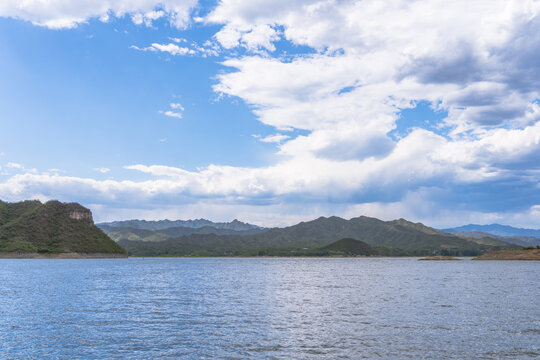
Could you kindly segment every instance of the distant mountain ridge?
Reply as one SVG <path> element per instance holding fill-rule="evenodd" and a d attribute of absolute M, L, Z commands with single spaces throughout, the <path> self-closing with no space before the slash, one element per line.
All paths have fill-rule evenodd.
<path fill-rule="evenodd" d="M 448 233 L 455 232 L 468 232 L 475 231 L 487 233 L 502 236 L 528 236 L 540 238 L 540 229 L 536 229 L 518 228 L 506 225 L 497 224 L 483 225 L 471 224 L 453 228 L 442 229 L 441 231 L 448 232 Z"/>
<path fill-rule="evenodd" d="M 230 230 L 237 231 L 258 230 L 263 228 L 256 225 L 245 223 L 235 219 L 230 222 L 213 222 L 209 220 L 200 218 L 202 219 L 186 220 L 167 220 L 169 219 L 155 221 L 141 220 L 131 220 L 107 222 L 95 224 L 104 231 L 110 231 L 114 228 L 127 228 L 149 230 L 153 231 L 174 228 L 196 228 L 211 227 L 217 229 Z"/>
<path fill-rule="evenodd" d="M 163 241 L 172 238 L 195 234 L 212 234 L 221 236 L 228 235 L 249 235 L 259 233 L 265 231 L 264 229 L 260 229 L 242 230 L 238 231 L 229 229 L 220 229 L 209 226 L 205 226 L 196 228 L 182 227 L 173 227 L 160 230 L 154 230 L 127 228 L 116 228 L 102 225 L 102 230 L 106 232 L 108 236 L 115 241 L 125 240 L 138 241 L 148 241 L 152 242 L 159 241 Z"/>
<path fill-rule="evenodd" d="M 493 238 L 494 239 L 508 243 L 514 244 L 525 247 L 534 247 L 540 245 L 540 238 L 529 236 L 501 236 L 483 232 L 475 231 L 471 231 L 469 232 L 453 232 L 453 234 L 459 236 L 469 238 L 475 238 L 479 239 L 484 238 L 490 238 L 493 242 Z"/>
<path fill-rule="evenodd" d="M 463 226 L 452 228 L 442 229 L 441 231 L 467 237 L 476 237 L 491 236 L 503 241 L 523 246 L 536 246 L 540 245 L 540 229 L 534 229 L 518 228 L 506 225 L 497 224 L 483 225 L 469 224 Z"/>

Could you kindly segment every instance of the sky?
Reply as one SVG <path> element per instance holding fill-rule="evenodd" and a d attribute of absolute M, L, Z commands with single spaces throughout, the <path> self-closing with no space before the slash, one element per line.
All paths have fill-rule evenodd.
<path fill-rule="evenodd" d="M 457 1 L 221 0 L 80 0 L 3 0 L 0 4 L 0 200 L 13 202 L 27 199 L 77 201 L 93 211 L 95 221 L 207 218 L 218 222 L 238 219 L 264 226 L 285 226 L 323 216 L 372 216 L 387 220 L 402 218 L 441 228 L 473 223 L 499 223 L 523 227 L 540 228 L 540 1 Z"/>

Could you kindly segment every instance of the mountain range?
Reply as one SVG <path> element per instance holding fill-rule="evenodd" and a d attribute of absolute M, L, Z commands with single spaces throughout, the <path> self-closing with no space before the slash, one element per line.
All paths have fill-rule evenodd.
<path fill-rule="evenodd" d="M 154 231 L 180 227 L 181 228 L 190 228 L 194 229 L 198 228 L 209 227 L 222 230 L 242 231 L 257 230 L 262 229 L 261 227 L 239 221 L 236 219 L 230 222 L 213 222 L 206 219 L 184 220 L 166 220 L 151 221 L 145 220 L 131 220 L 107 222 L 97 224 L 98 227 L 105 231 L 110 231 L 113 229 L 126 228 L 146 230 Z"/>
<path fill-rule="evenodd" d="M 217 256 L 240 255 L 284 254 L 288 251 L 298 255 L 300 250 L 309 253 L 319 253 L 319 250 L 341 239 L 348 238 L 363 242 L 372 247 L 380 255 L 419 255 L 434 254 L 470 256 L 477 255 L 489 250 L 500 248 L 511 248 L 516 246 L 492 237 L 472 238 L 465 238 L 437 230 L 418 223 L 414 223 L 403 219 L 388 221 L 362 216 L 348 220 L 335 217 L 321 217 L 314 220 L 283 228 L 252 229 L 253 233 L 238 232 L 226 234 L 220 233 L 220 229 L 200 228 L 176 237 L 174 235 L 186 230 L 177 228 L 163 229 L 156 231 L 127 228 L 113 228 L 108 233 L 131 254 L 141 256 Z M 105 231 L 109 228 L 102 227 Z M 204 229 L 204 233 L 199 229 Z"/>
<path fill-rule="evenodd" d="M 17 203 L 0 202 L 0 254 L 21 253 L 50 254 L 80 253 L 89 254 L 93 253 L 122 255 L 126 253 L 137 256 L 331 256 L 339 255 L 400 256 L 448 255 L 459 256 L 472 256 L 499 249 L 510 249 L 533 245 L 540 239 L 532 236 L 537 230 L 502 227 L 510 237 L 474 230 L 473 225 L 442 231 L 403 219 L 388 221 L 362 216 L 347 220 L 339 217 L 324 217 L 282 228 L 265 228 L 235 220 L 231 222 L 213 222 L 205 219 L 187 220 L 162 220 L 158 221 L 132 220 L 111 222 L 94 225 L 91 211 L 76 203 L 25 201 Z M 488 231 L 501 231 L 501 226 L 493 226 L 481 229 Z"/>
<path fill-rule="evenodd" d="M 540 246 L 540 229 L 534 229 L 518 228 L 506 225 L 495 224 L 485 225 L 468 224 L 463 226 L 453 228 L 443 229 L 441 231 L 454 234 L 459 236 L 479 238 L 486 237 L 486 236 L 491 237 L 510 243 L 522 246 Z"/>

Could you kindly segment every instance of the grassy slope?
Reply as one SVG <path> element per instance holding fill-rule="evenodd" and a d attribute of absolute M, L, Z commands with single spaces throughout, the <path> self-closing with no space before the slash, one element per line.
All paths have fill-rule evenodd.
<path fill-rule="evenodd" d="M 0 202 L 2 213 L 0 220 L 0 252 L 71 252 L 94 253 L 124 253 L 123 249 L 93 224 L 91 220 L 77 220 L 69 218 L 69 213 L 74 211 L 89 212 L 89 210 L 76 203 L 65 204 L 55 201 L 50 201 L 44 204 L 34 201 L 34 202 L 12 203 L 14 204 Z"/>

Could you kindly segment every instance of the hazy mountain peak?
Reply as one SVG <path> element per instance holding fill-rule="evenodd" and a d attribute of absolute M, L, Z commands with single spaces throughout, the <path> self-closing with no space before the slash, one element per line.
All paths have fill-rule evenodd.
<path fill-rule="evenodd" d="M 229 230 L 242 231 L 258 229 L 263 229 L 256 225 L 245 223 L 235 219 L 230 222 L 215 222 L 202 218 L 197 219 L 181 220 L 159 220 L 155 221 L 149 220 L 128 220 L 98 223 L 97 226 L 103 229 L 122 228 L 130 228 L 135 229 L 150 230 L 154 231 L 180 227 L 189 228 L 196 228 L 211 227 L 217 229 L 225 229 Z"/>
<path fill-rule="evenodd" d="M 540 238 L 540 229 L 534 229 L 520 228 L 495 223 L 493 224 L 486 225 L 470 224 L 452 228 L 443 229 L 442 231 L 450 233 L 461 232 L 482 232 L 500 236 L 527 236 Z"/>

